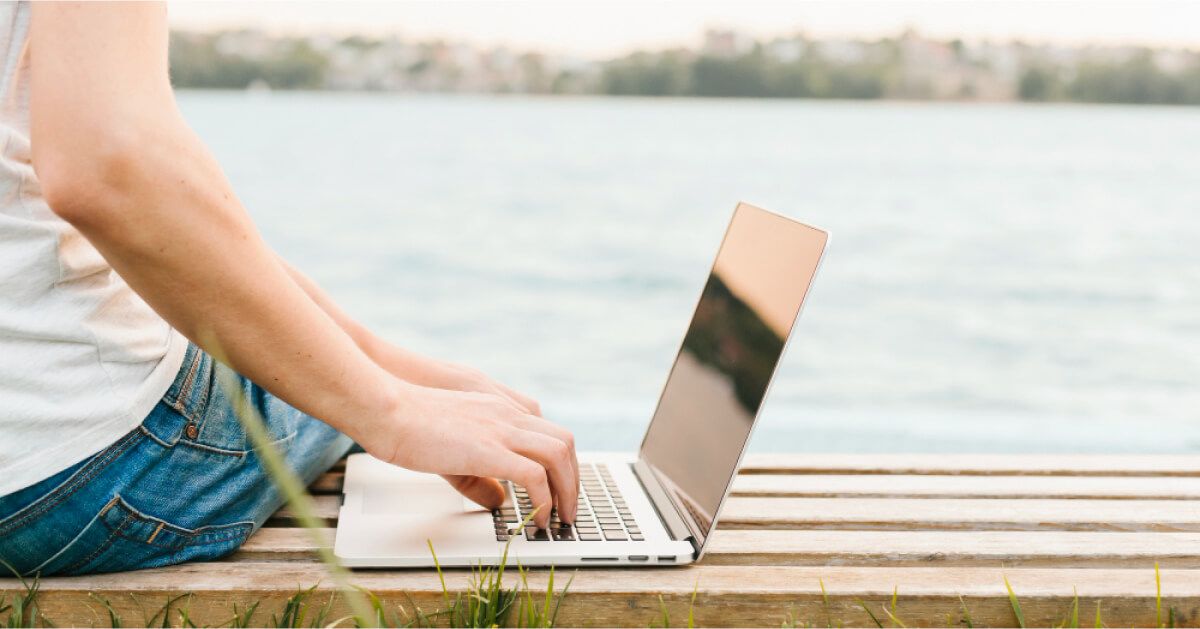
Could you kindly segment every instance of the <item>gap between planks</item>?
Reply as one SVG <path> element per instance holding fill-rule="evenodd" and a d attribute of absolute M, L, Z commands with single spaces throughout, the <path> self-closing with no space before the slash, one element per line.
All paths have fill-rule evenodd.
<path fill-rule="evenodd" d="M 912 474 L 1035 476 L 1185 476 L 1200 477 L 1200 455 L 1170 455 L 1148 454 L 1143 455 L 1073 454 L 783 454 L 753 453 L 748 455 L 740 470 L 742 474 Z"/>
<path fill-rule="evenodd" d="M 897 567 L 908 566 L 993 566 L 1063 568 L 1152 568 L 1156 561 L 1164 568 L 1200 569 L 1200 533 L 1027 532 L 995 531 L 948 532 L 917 531 L 717 530 L 702 562 L 707 565 L 821 565 Z M 316 561 L 316 544 L 308 531 L 291 528 L 263 528 L 248 541 L 231 561 Z M 332 544 L 334 529 L 323 529 L 318 532 L 327 547 Z"/>
<path fill-rule="evenodd" d="M 1129 500 L 1074 499 L 1070 500 L 1040 499 L 836 498 L 764 498 L 731 497 L 726 503 L 719 526 L 727 528 L 775 528 L 900 530 L 1133 531 L 1200 532 L 1200 507 L 1195 502 L 1183 500 L 1140 500 L 1133 509 Z M 340 502 L 340 495 L 313 496 L 318 516 L 330 524 L 336 521 Z M 268 526 L 291 526 L 295 521 L 289 507 L 284 507 L 268 521 Z"/>
<path fill-rule="evenodd" d="M 1200 500 L 1200 477 L 1060 476 L 1002 476 L 813 474 L 809 475 L 760 474 L 736 477 L 732 490 L 733 496 L 784 497 L 1005 498 L 1023 498 L 1165 500 Z M 309 488 L 312 493 L 320 495 L 341 494 L 345 473 L 330 472 L 320 476 Z"/>
<path fill-rule="evenodd" d="M 1200 455 L 1132 454 L 830 454 L 824 453 L 798 454 L 748 453 L 739 472 L 746 474 L 918 474 L 1033 476 L 1183 476 L 1200 477 Z M 330 471 L 340 472 L 345 469 L 344 459 L 333 466 Z"/>

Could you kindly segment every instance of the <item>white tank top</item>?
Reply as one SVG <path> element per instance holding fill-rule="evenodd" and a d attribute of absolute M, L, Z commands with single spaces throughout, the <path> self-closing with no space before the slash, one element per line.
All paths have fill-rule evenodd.
<path fill-rule="evenodd" d="M 183 360 L 187 342 L 130 289 L 88 241 L 47 207 L 31 162 L 29 120 L 29 28 L 31 7 L 25 2 L 1 2 L 0 7 L 0 147 L 0 300 L 0 495 L 11 493 L 48 477 L 107 447 L 142 422 L 171 384 Z"/>

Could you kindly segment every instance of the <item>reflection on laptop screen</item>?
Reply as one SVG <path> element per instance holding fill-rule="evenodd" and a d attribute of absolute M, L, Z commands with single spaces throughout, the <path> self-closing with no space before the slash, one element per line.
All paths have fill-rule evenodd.
<path fill-rule="evenodd" d="M 825 246 L 827 233 L 742 203 L 735 212 L 641 448 L 640 457 L 654 469 L 675 500 L 688 511 L 701 538 L 705 537 L 735 472 L 741 454 Z"/>

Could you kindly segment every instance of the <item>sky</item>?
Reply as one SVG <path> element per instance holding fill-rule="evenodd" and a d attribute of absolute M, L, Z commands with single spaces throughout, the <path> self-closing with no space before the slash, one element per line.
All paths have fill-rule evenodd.
<path fill-rule="evenodd" d="M 1040 43 L 1139 44 L 1200 49 L 1200 0 L 946 0 L 917 2 L 909 0 L 835 0 L 813 1 L 716 0 L 698 1 L 674 0 L 465 0 L 369 2 L 353 1 L 281 1 L 206 2 L 169 0 L 169 11 L 173 27 L 202 30 L 235 27 L 256 27 L 279 33 L 313 32 L 393 34 L 420 39 L 439 38 L 482 45 L 498 45 L 599 58 L 635 49 L 696 44 L 706 27 L 732 27 L 759 38 L 802 31 L 816 37 L 867 37 L 891 35 L 911 26 L 926 35 L 945 39 L 1006 40 L 1017 38 Z"/>

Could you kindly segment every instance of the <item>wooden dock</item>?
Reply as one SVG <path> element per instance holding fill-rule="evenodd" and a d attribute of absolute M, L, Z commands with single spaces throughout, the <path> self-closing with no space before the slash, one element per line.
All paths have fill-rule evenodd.
<path fill-rule="evenodd" d="M 908 626 L 967 626 L 1011 626 L 1017 623 L 1004 580 L 1018 596 L 1027 627 L 1062 624 L 1078 599 L 1080 623 L 1091 627 L 1098 607 L 1107 626 L 1200 625 L 1200 456 L 976 455 L 752 455 L 737 480 L 708 554 L 698 566 L 633 570 L 580 569 L 558 616 L 560 626 L 646 626 L 660 620 L 664 603 L 674 624 L 685 624 L 693 591 L 695 623 L 700 626 L 805 626 L 877 626 L 867 609 L 885 626 L 893 624 L 888 612 Z M 186 593 L 189 617 L 199 625 L 229 622 L 235 602 L 241 610 L 261 599 L 261 610 L 277 610 L 299 587 L 330 591 L 332 583 L 314 556 L 312 542 L 285 508 L 229 560 L 130 573 L 42 580 L 41 612 L 58 625 L 105 625 L 109 618 L 98 597 L 106 599 L 131 624 L 172 595 Z M 441 585 L 432 570 L 354 572 L 355 582 L 377 594 L 387 606 L 439 608 Z M 321 517 L 334 527 L 342 477 L 336 469 L 313 484 Z M 450 588 L 463 588 L 468 574 L 449 571 Z M 21 584 L 0 579 L 0 593 L 16 594 Z M 533 571 L 529 585 L 545 587 L 546 571 Z M 1161 599 L 1154 569 L 1160 567 Z"/>

